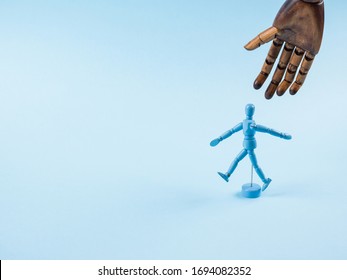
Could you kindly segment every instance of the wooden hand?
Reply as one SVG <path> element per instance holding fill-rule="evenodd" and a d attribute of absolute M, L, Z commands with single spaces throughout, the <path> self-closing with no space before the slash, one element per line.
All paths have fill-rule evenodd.
<path fill-rule="evenodd" d="M 248 50 L 253 50 L 265 43 L 273 41 L 260 73 L 254 82 L 254 88 L 257 89 L 261 88 L 270 73 L 283 45 L 284 45 L 278 64 L 273 76 L 270 84 L 265 92 L 265 97 L 270 100 L 276 91 L 278 96 L 283 95 L 289 87 L 292 95 L 296 94 L 303 84 L 314 60 L 315 56 L 319 51 L 322 39 L 324 26 L 324 4 L 322 0 L 287 0 L 280 9 L 274 21 L 273 26 L 262 32 L 247 44 L 244 46 Z M 298 67 L 300 72 L 296 75 Z"/>

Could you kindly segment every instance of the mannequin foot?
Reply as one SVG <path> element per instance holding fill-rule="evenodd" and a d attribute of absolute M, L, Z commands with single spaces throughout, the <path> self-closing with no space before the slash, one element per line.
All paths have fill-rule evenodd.
<path fill-rule="evenodd" d="M 218 172 L 218 173 L 227 183 L 229 180 L 229 176 L 231 176 L 226 173 L 227 174 L 225 174 L 221 172 Z"/>
<path fill-rule="evenodd" d="M 262 188 L 262 191 L 265 191 L 271 182 L 272 181 L 269 177 L 264 184 Z"/>

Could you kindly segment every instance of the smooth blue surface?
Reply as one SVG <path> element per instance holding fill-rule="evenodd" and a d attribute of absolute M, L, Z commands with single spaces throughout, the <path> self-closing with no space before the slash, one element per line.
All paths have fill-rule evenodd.
<path fill-rule="evenodd" d="M 326 1 L 326 27 L 322 47 L 302 88 L 295 97 L 287 95 L 267 101 L 263 96 L 263 91 L 255 91 L 251 86 L 259 72 L 270 46 L 266 45 L 252 52 L 245 51 L 242 46 L 271 24 L 282 1 L 163 1 L 36 1 L 0 1 L 1 42 L 0 47 L 0 212 L 0 259 L 347 259 L 347 189 L 344 185 L 347 162 L 346 134 L 347 94 L 345 87 L 345 72 L 347 32 L 346 17 L 347 5 L 346 1 Z M 242 134 L 235 134 L 222 149 L 212 149 L 208 144 L 211 138 L 239 121 L 248 102 L 256 105 L 256 119 L 271 127 L 282 128 L 296 136 L 289 143 L 260 134 L 257 139 L 259 147 L 257 154 L 264 170 L 271 170 L 272 183 L 260 199 L 250 200 L 239 197 L 240 186 L 249 180 L 250 163 L 243 161 L 227 185 L 215 172 L 226 167 L 241 148 Z"/>

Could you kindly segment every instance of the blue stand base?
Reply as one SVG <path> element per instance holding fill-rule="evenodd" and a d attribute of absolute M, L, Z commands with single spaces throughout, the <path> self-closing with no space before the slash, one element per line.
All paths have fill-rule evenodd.
<path fill-rule="evenodd" d="M 246 197 L 247 198 L 256 198 L 260 196 L 262 191 L 260 186 L 258 184 L 254 184 L 249 183 L 242 185 L 242 196 Z"/>

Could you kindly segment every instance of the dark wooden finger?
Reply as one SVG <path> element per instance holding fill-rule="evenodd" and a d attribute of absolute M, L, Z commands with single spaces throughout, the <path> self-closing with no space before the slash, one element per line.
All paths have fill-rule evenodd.
<path fill-rule="evenodd" d="M 296 80 L 290 88 L 290 93 L 291 95 L 295 95 L 301 87 L 303 84 L 310 69 L 313 62 L 315 56 L 312 54 L 308 52 L 306 52 L 298 74 L 296 78 Z"/>
<path fill-rule="evenodd" d="M 302 60 L 303 56 L 305 52 L 303 49 L 296 47 L 294 52 L 290 60 L 284 79 L 278 87 L 277 90 L 277 95 L 281 96 L 281 94 L 282 96 L 292 83 L 295 77 L 298 67 L 300 64 Z"/>
<path fill-rule="evenodd" d="M 268 53 L 265 61 L 263 65 L 260 73 L 255 80 L 253 85 L 255 89 L 259 89 L 264 83 L 272 69 L 275 62 L 282 47 L 283 43 L 283 41 L 276 38 L 273 42 Z"/>
<path fill-rule="evenodd" d="M 270 84 L 265 92 L 265 98 L 270 100 L 273 96 L 277 88 L 283 77 L 285 70 L 286 69 L 293 52 L 294 48 L 294 46 L 288 43 L 286 43 L 283 50 L 278 64 L 274 74 L 272 78 L 272 80 Z"/>

